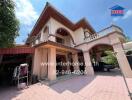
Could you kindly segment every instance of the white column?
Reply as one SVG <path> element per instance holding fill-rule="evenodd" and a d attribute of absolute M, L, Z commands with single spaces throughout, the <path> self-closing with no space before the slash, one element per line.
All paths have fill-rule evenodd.
<path fill-rule="evenodd" d="M 129 63 L 126 56 L 121 43 L 118 43 L 113 45 L 114 52 L 116 52 L 116 55 L 120 68 L 124 74 L 126 78 L 127 77 L 132 77 L 132 71 L 130 67 Z"/>
<path fill-rule="evenodd" d="M 46 76 L 47 78 L 47 72 L 48 74 L 47 68 L 48 70 L 47 65 L 48 67 L 47 63 L 48 59 L 47 55 L 48 53 L 48 49 L 44 48 L 42 48 L 41 56 L 42 54 L 41 58 L 41 62 L 40 75 L 43 80 Z"/>
<path fill-rule="evenodd" d="M 48 49 L 48 79 L 51 80 L 56 80 L 56 48 L 51 47 L 51 48 Z"/>
<path fill-rule="evenodd" d="M 72 54 L 72 56 L 74 67 L 74 71 L 78 71 L 79 69 L 79 65 L 78 58 L 78 54 L 76 53 L 74 54 Z"/>
<path fill-rule="evenodd" d="M 85 71 L 87 75 L 94 75 L 94 71 L 92 65 L 90 55 L 88 51 L 84 52 L 83 52 L 85 64 Z"/>
<path fill-rule="evenodd" d="M 40 74 L 41 60 L 41 56 L 40 49 L 38 48 L 36 48 L 35 51 L 33 62 L 33 75 L 37 75 L 40 80 Z"/>
<path fill-rule="evenodd" d="M 3 57 L 3 55 L 0 55 L 0 64 L 1 64 Z"/>

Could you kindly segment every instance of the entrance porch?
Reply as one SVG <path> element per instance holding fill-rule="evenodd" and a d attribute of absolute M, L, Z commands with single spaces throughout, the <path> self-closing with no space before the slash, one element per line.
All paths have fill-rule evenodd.
<path fill-rule="evenodd" d="M 70 47 L 54 42 L 50 41 L 46 41 L 48 42 L 42 43 L 40 44 L 35 47 L 34 61 L 33 68 L 33 75 L 37 75 L 39 80 L 43 79 L 47 79 L 51 81 L 53 80 L 57 80 L 55 79 L 60 76 L 67 75 L 68 73 L 66 72 L 73 72 L 75 70 L 80 70 L 78 65 L 77 64 L 73 65 L 69 65 L 72 63 L 76 63 L 80 62 L 78 60 L 78 53 L 81 52 L 80 50 Z"/>

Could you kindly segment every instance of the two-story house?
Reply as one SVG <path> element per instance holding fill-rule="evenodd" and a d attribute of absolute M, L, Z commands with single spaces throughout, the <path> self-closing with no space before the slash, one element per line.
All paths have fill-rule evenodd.
<path fill-rule="evenodd" d="M 60 72 L 70 70 L 71 72 L 82 69 L 85 70 L 87 75 L 94 75 L 94 71 L 92 66 L 93 54 L 94 56 L 95 60 L 100 61 L 102 53 L 100 52 L 107 50 L 107 49 L 112 50 L 113 50 L 113 54 L 116 56 L 120 67 L 126 77 L 132 77 L 132 71 L 129 64 L 123 49 L 123 45 L 122 45 L 125 41 L 125 37 L 123 33 L 123 31 L 120 27 L 113 25 L 104 29 L 97 33 L 85 18 L 82 19 L 76 23 L 71 22 L 70 20 L 63 15 L 51 5 L 47 3 L 39 18 L 36 23 L 27 39 L 26 44 L 28 47 L 33 48 L 35 49 L 33 58 L 32 73 L 33 75 L 37 75 L 39 79 L 43 78 L 47 78 L 50 80 L 55 80 L 59 75 L 64 74 Z M 79 62 L 84 64 L 81 69 L 79 64 L 71 65 L 59 65 L 57 64 L 61 62 L 64 63 L 68 62 L 71 63 L 77 63 Z M 58 71 L 58 73 L 55 72 Z"/>

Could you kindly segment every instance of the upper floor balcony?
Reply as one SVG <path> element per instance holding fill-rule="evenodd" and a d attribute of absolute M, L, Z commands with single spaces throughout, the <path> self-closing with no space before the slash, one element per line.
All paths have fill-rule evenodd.
<path fill-rule="evenodd" d="M 74 47 L 74 41 L 72 37 L 65 29 L 59 28 L 56 32 L 55 34 L 51 34 L 47 32 L 42 33 L 37 35 L 38 36 L 35 36 L 33 43 L 32 41 L 32 46 L 34 46 L 41 43 L 49 41 L 56 42 L 56 43 L 70 47 Z"/>
<path fill-rule="evenodd" d="M 107 35 L 111 33 L 117 32 L 124 36 L 123 31 L 120 27 L 113 25 L 111 25 L 111 26 L 100 31 L 95 34 L 89 35 L 89 36 L 85 38 L 84 42 L 89 42 L 97 39 Z"/>

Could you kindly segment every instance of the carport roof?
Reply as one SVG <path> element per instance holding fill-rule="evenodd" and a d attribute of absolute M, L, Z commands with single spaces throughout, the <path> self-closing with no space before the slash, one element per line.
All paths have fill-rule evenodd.
<path fill-rule="evenodd" d="M 32 47 L 30 47 L 26 45 L 17 45 L 17 46 L 10 48 L 1 48 L 0 51 L 0 55 L 9 54 L 30 54 L 34 53 L 34 48 Z"/>

